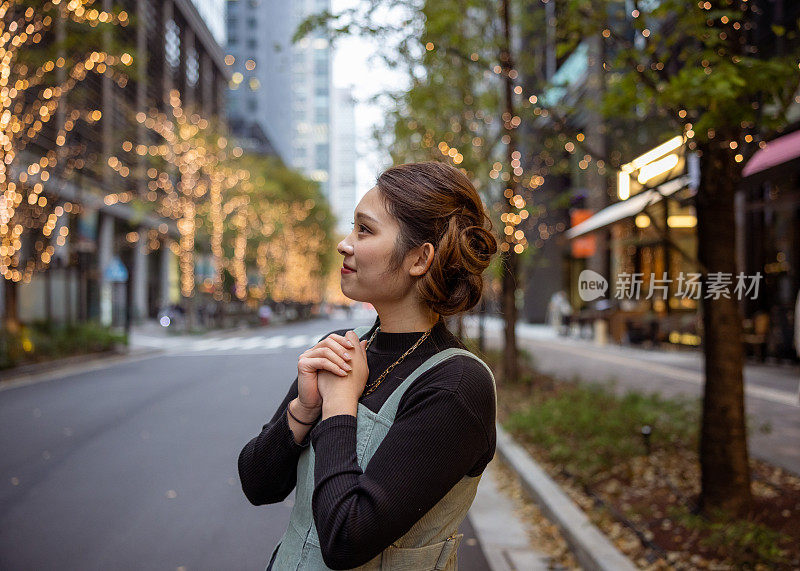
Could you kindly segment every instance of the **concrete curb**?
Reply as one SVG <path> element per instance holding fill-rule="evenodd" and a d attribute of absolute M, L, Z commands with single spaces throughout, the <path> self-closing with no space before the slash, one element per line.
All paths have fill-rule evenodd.
<path fill-rule="evenodd" d="M 551 521 L 559 526 L 565 539 L 569 544 L 576 558 L 583 568 L 589 570 L 616 571 L 632 571 L 637 569 L 631 561 L 614 546 L 611 542 L 588 518 L 585 514 L 544 471 L 535 462 L 525 450 L 511 438 L 498 422 L 497 427 L 497 453 L 519 476 L 523 487 L 532 497 L 544 513 Z"/>
<path fill-rule="evenodd" d="M 491 571 L 545 571 L 550 568 L 549 557 L 532 549 L 523 523 L 515 514 L 513 501 L 500 490 L 494 471 L 497 463 L 500 459 L 496 456 L 485 469 L 480 480 L 475 498 L 468 512 L 468 516 Z"/>
<path fill-rule="evenodd" d="M 59 359 L 38 364 L 42 367 L 30 366 L 23 371 L 12 369 L 6 371 L 6 375 L 0 376 L 0 392 L 28 385 L 109 367 L 118 364 L 133 362 L 150 358 L 163 354 L 161 349 L 142 349 L 136 348 L 122 353 L 98 353 L 83 355 L 78 359 L 73 358 Z"/>

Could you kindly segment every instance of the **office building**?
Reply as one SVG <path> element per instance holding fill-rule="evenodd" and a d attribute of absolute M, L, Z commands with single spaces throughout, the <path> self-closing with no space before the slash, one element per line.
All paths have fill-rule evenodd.
<path fill-rule="evenodd" d="M 244 147 L 252 151 L 276 155 L 287 164 L 291 163 L 292 153 L 292 57 L 291 36 L 294 28 L 292 18 L 293 3 L 276 0 L 234 0 L 228 2 L 226 19 L 228 60 L 232 74 L 228 101 L 229 125 Z"/>
<path fill-rule="evenodd" d="M 342 88 L 337 86 L 333 91 L 332 120 L 332 156 L 330 174 L 330 199 L 331 208 L 337 220 L 336 227 L 337 232 L 341 234 L 349 233 L 357 200 L 356 191 L 356 162 L 357 158 L 356 145 L 355 102 L 351 87 Z"/>
<path fill-rule="evenodd" d="M 324 36 L 324 32 L 313 32 L 293 46 L 291 82 L 292 98 L 292 152 L 291 165 L 319 183 L 323 195 L 330 199 L 331 143 L 331 122 L 332 54 L 328 40 Z M 308 15 L 331 9 L 330 0 L 296 0 L 292 5 L 292 30 Z"/>

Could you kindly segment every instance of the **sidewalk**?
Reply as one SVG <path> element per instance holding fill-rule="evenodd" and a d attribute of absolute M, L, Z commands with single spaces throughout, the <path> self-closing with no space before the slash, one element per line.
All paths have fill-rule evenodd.
<path fill-rule="evenodd" d="M 501 489 L 496 475 L 498 455 L 483 472 L 474 501 L 468 513 L 468 518 L 471 523 L 487 561 L 492 571 L 541 571 L 549 569 L 549 557 L 533 548 L 526 529 L 526 524 L 515 514 L 515 507 L 508 495 Z"/>
<path fill-rule="evenodd" d="M 532 354 L 536 368 L 545 374 L 562 378 L 578 377 L 584 381 L 607 383 L 614 380 L 619 391 L 634 389 L 646 392 L 658 392 L 665 396 L 683 396 L 701 397 L 704 383 L 702 354 L 699 350 L 644 349 L 614 345 L 598 345 L 591 341 L 558 336 L 549 326 L 519 323 L 517 329 L 519 346 Z M 800 475 L 800 404 L 798 400 L 798 383 L 800 379 L 800 366 L 746 364 L 744 373 L 745 379 L 746 409 L 755 423 L 749 440 L 751 453 L 757 457 Z M 488 345 L 497 347 L 500 342 L 503 324 L 499 318 L 491 317 L 485 319 Z M 464 319 L 466 335 L 477 336 L 477 317 L 469 316 Z M 770 426 L 772 432 L 765 434 L 756 429 L 763 424 Z"/>

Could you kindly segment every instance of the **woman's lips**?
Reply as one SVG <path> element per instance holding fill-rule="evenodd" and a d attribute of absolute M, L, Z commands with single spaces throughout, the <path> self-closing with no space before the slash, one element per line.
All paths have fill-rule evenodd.
<path fill-rule="evenodd" d="M 341 269 L 341 273 L 344 274 L 348 274 L 355 273 L 355 270 L 352 270 L 348 268 L 345 266 L 344 265 Z"/>

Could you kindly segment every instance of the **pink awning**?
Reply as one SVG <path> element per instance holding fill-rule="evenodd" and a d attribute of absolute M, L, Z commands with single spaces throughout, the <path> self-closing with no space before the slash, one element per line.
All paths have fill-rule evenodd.
<path fill-rule="evenodd" d="M 789 161 L 796 158 L 800 157 L 800 130 L 790 134 L 779 137 L 767 143 L 765 147 L 757 151 L 748 162 L 745 166 L 742 172 L 743 178 L 760 172 Z"/>

